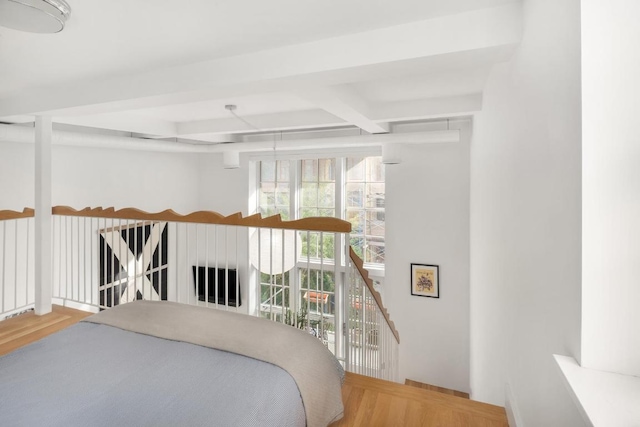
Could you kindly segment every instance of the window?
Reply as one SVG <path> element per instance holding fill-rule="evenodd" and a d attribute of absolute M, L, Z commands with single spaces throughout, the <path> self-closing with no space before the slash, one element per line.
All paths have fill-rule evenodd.
<path fill-rule="evenodd" d="M 316 216 L 331 217 L 336 216 L 335 178 L 336 166 L 336 159 L 311 159 L 301 161 L 301 174 L 299 200 L 299 207 L 296 219 Z M 329 233 L 323 234 L 316 232 L 302 233 L 303 257 L 307 256 L 318 259 L 322 256 L 323 258 L 333 260 L 335 256 L 334 235 Z"/>
<path fill-rule="evenodd" d="M 385 184 L 384 169 L 380 157 L 339 157 L 333 158 L 294 160 L 266 160 L 257 162 L 257 178 L 256 211 L 265 216 L 280 214 L 285 221 L 317 216 L 336 217 L 350 221 L 352 225 L 351 245 L 368 266 L 380 271 L 384 269 L 385 245 Z M 335 329 L 336 293 L 345 279 L 343 244 L 335 242 L 336 233 L 300 232 L 301 254 L 296 261 L 294 268 L 282 274 L 271 274 L 260 273 L 261 293 L 261 316 L 291 324 L 298 324 L 298 319 L 305 319 L 331 349 L 331 336 Z"/>
<path fill-rule="evenodd" d="M 352 223 L 351 245 L 359 256 L 368 264 L 384 264 L 385 254 L 385 184 L 384 169 L 380 157 L 370 157 L 366 158 L 348 158 L 346 166 L 346 178 L 345 182 L 346 194 L 345 219 Z"/>
<path fill-rule="evenodd" d="M 290 220 L 290 190 L 289 181 L 290 177 L 289 168 L 289 161 L 263 161 L 258 163 L 258 176 L 260 177 L 258 211 L 265 217 L 280 214 L 283 220 Z"/>
<path fill-rule="evenodd" d="M 343 158 L 307 159 L 298 161 L 290 160 L 267 160 L 258 162 L 258 196 L 257 211 L 264 216 L 270 216 L 279 213 L 284 220 L 318 216 L 333 216 L 350 221 L 353 227 L 350 244 L 367 265 L 379 269 L 384 269 L 385 251 L 385 182 L 384 167 L 380 157 L 351 157 Z M 302 233 L 303 257 L 320 258 L 321 252 L 325 259 L 334 259 L 335 255 L 334 235 L 324 234 L 321 240 L 320 233 Z M 337 191 L 336 185 L 342 186 L 341 191 Z M 344 200 L 336 195 L 344 195 Z"/>
<path fill-rule="evenodd" d="M 335 179 L 336 159 L 314 159 L 312 160 L 302 160 L 301 165 L 302 174 L 301 181 L 301 192 L 299 213 L 297 218 L 314 217 L 312 216 L 334 217 L 336 212 L 335 187 Z"/>

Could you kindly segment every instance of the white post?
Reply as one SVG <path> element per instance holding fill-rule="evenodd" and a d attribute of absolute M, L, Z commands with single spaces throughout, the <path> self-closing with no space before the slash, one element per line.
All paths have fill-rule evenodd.
<path fill-rule="evenodd" d="M 52 308 L 52 249 L 51 220 L 52 216 L 51 189 L 51 154 L 52 122 L 51 117 L 36 116 L 35 147 L 35 287 L 35 314 L 41 315 L 51 312 Z"/>

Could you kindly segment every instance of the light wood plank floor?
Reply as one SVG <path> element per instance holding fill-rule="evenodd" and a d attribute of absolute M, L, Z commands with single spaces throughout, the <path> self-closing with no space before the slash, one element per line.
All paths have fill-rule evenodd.
<path fill-rule="evenodd" d="M 342 392 L 346 416 L 329 427 L 420 426 L 449 427 L 508 427 L 504 408 L 485 404 L 431 390 L 379 380 L 351 373 L 347 373 Z M 72 325 L 91 314 L 86 312 L 58 306 L 53 306 L 53 312 L 43 316 L 37 316 L 31 312 L 0 322 L 0 355 L 6 354 L 18 348 Z"/>
<path fill-rule="evenodd" d="M 486 404 L 434 391 L 348 373 L 342 392 L 345 409 L 345 415 L 343 419 L 331 425 L 331 427 L 355 426 L 359 427 L 388 426 L 406 427 L 411 426 L 466 427 L 509 427 L 504 408 Z"/>
<path fill-rule="evenodd" d="M 82 319 L 92 314 L 87 312 L 54 305 L 52 312 L 42 316 L 38 316 L 32 311 L 0 322 L 0 355 L 4 355 L 12 351 L 76 323 Z"/>

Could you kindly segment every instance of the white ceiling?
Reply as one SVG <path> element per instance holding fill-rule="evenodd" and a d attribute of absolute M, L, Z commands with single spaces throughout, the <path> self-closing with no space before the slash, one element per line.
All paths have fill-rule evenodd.
<path fill-rule="evenodd" d="M 51 114 L 57 122 L 141 133 L 159 137 L 180 136 L 211 141 L 210 136 L 249 131 L 242 123 L 234 123 L 224 104 L 238 104 L 237 113 L 264 129 L 292 129 L 355 125 L 375 134 L 386 128 L 379 124 L 394 120 L 462 115 L 473 113 L 481 107 L 481 92 L 492 64 L 508 59 L 519 40 L 520 24 L 519 1 L 510 0 L 212 0 L 169 1 L 71 0 L 72 16 L 63 32 L 51 35 L 31 34 L 0 27 L 0 122 L 22 122 L 32 120 L 32 114 Z"/>
<path fill-rule="evenodd" d="M 236 113 L 242 117 L 265 114 L 297 111 L 315 109 L 313 104 L 293 94 L 282 92 L 273 92 L 241 96 L 215 99 L 192 103 L 168 105 L 159 107 L 154 107 L 131 111 L 132 114 L 168 121 L 183 122 L 222 118 L 228 118 L 231 114 L 225 109 L 225 105 L 236 105 Z"/>

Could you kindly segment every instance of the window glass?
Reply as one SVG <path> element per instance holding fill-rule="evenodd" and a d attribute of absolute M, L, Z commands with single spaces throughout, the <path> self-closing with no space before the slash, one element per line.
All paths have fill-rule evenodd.
<path fill-rule="evenodd" d="M 365 263 L 377 269 L 385 266 L 385 170 L 380 157 L 351 157 L 296 160 L 268 160 L 259 162 L 257 166 L 258 188 L 258 212 L 265 216 L 280 214 L 285 221 L 310 217 L 337 217 L 349 221 L 352 225 L 349 244 Z M 345 278 L 335 274 L 335 251 L 336 247 L 335 234 L 310 231 L 300 231 L 299 256 L 294 268 L 282 274 L 258 273 L 260 284 L 260 312 L 263 317 L 305 329 L 322 340 L 329 349 L 334 351 L 336 286 Z M 337 181 L 343 184 L 340 192 L 336 187 Z M 337 199 L 337 194 L 341 194 L 343 199 Z M 295 182 L 291 181 L 292 176 L 297 177 Z"/>
<path fill-rule="evenodd" d="M 302 262 L 308 262 L 308 258 L 315 259 L 323 258 L 326 260 L 333 261 L 334 257 L 334 243 L 335 238 L 333 233 L 324 233 L 309 231 L 311 232 L 300 232 L 302 243 L 301 253 L 302 257 Z"/>
<path fill-rule="evenodd" d="M 364 181 L 364 173 L 365 163 L 363 158 L 347 158 L 347 181 L 352 182 L 360 182 Z"/>
<path fill-rule="evenodd" d="M 301 170 L 302 174 L 299 203 L 298 218 L 315 217 L 336 217 L 335 185 L 336 165 L 336 158 L 330 159 L 320 159 L 302 160 Z M 318 259 L 322 257 L 326 260 L 334 260 L 334 237 L 333 233 L 303 232 L 301 236 L 302 242 L 302 255 L 305 262 L 310 258 Z"/>
<path fill-rule="evenodd" d="M 282 321 L 283 312 L 286 316 L 286 311 L 289 306 L 290 284 L 290 272 L 285 272 L 284 274 L 272 275 L 260 273 L 261 291 L 261 302 L 260 309 L 262 316 L 273 320 Z"/>
<path fill-rule="evenodd" d="M 335 314 L 335 277 L 333 272 L 326 270 L 322 271 L 317 269 L 308 269 L 300 268 L 300 291 L 302 304 L 308 304 L 308 313 L 315 314 Z"/>
<path fill-rule="evenodd" d="M 260 173 L 259 171 L 260 180 L 258 192 L 258 212 L 265 217 L 280 214 L 283 220 L 290 220 L 290 213 L 291 191 L 289 181 L 289 169 L 290 165 L 288 160 L 283 161 L 267 160 L 259 162 Z"/>
<path fill-rule="evenodd" d="M 385 208 L 385 169 L 380 157 L 352 157 L 345 159 L 344 184 L 344 215 L 336 211 L 336 189 L 337 159 L 333 158 L 301 160 L 299 164 L 301 173 L 299 183 L 290 183 L 290 169 L 297 163 L 286 160 L 266 160 L 259 163 L 259 212 L 264 216 L 280 214 L 284 220 L 311 217 L 341 217 L 352 223 L 353 228 L 351 241 L 357 254 L 362 257 L 365 263 L 384 264 Z M 320 237 L 320 233 L 301 233 L 303 244 L 302 253 L 304 257 L 334 259 L 334 247 L 333 236 Z M 298 188 L 296 218 L 290 218 L 289 212 L 296 196 L 295 188 Z"/>
<path fill-rule="evenodd" d="M 300 218 L 319 216 L 335 216 L 335 176 L 336 158 L 324 159 L 302 160 L 302 176 L 300 205 L 298 214 Z"/>
<path fill-rule="evenodd" d="M 385 232 L 385 217 L 384 213 L 385 201 L 384 167 L 380 157 L 368 157 L 364 158 L 348 158 L 346 163 L 347 167 L 345 186 L 345 219 L 352 223 L 351 244 L 355 251 L 366 263 L 375 264 L 384 264 L 385 246 L 384 240 Z"/>

